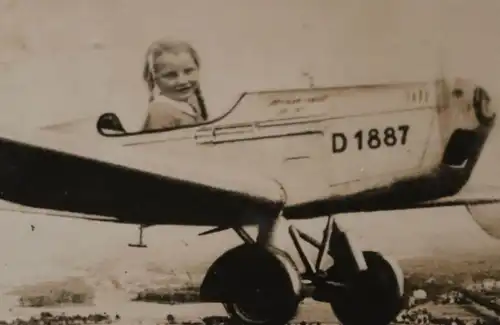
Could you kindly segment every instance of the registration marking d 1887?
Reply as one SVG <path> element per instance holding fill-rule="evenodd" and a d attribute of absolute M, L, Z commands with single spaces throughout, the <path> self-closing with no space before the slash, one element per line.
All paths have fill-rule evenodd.
<path fill-rule="evenodd" d="M 332 133 L 332 151 L 334 154 L 341 153 L 347 150 L 350 145 L 354 146 L 358 151 L 367 150 L 375 150 L 386 147 L 403 146 L 407 145 L 407 140 L 410 129 L 409 124 L 401 124 L 399 125 L 389 126 L 381 128 L 374 128 L 354 130 L 351 134 L 347 134 L 344 132 L 336 132 Z"/>

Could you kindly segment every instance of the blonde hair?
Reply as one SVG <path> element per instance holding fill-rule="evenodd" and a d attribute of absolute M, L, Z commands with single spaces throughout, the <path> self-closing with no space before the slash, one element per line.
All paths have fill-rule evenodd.
<path fill-rule="evenodd" d="M 164 38 L 153 42 L 147 49 L 146 54 L 143 71 L 143 78 L 149 90 L 149 103 L 154 99 L 155 79 L 154 62 L 160 55 L 166 52 L 175 53 L 186 52 L 191 55 L 197 67 L 200 68 L 200 59 L 198 54 L 191 44 L 185 41 Z M 194 91 L 198 101 L 203 119 L 207 119 L 207 114 L 204 99 L 198 86 Z"/>

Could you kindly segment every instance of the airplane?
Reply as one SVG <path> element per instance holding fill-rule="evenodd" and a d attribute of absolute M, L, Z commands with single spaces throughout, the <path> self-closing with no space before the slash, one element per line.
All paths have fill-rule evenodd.
<path fill-rule="evenodd" d="M 500 238 L 498 211 L 500 193 L 497 187 L 474 188 L 469 180 L 495 125 L 497 108 L 484 88 L 467 79 L 457 79 L 451 82 L 438 79 L 427 82 L 409 82 L 333 87 L 245 92 L 225 114 L 201 124 L 146 132 L 126 131 L 117 115 L 111 112 L 100 115 L 95 126 L 101 138 L 97 143 L 56 130 L 23 134 L 15 130 L 0 130 L 0 198 L 5 201 L 3 208 L 22 212 L 137 225 L 144 227 L 159 225 L 201 226 L 211 228 L 201 236 L 232 229 L 244 243 L 226 251 L 210 265 L 200 287 L 200 300 L 208 302 L 222 303 L 230 317 L 242 324 L 285 324 L 295 316 L 306 295 L 305 284 L 312 284 L 311 299 L 330 304 L 332 311 L 342 324 L 357 325 L 371 324 L 384 325 L 392 322 L 404 306 L 404 277 L 399 264 L 379 252 L 360 250 L 335 218 L 340 214 L 351 214 L 354 219 L 357 212 L 393 211 L 434 207 L 463 206 L 484 231 L 495 238 Z M 326 218 L 323 236 L 320 241 L 297 228 L 292 221 Z M 276 237 L 279 229 L 287 231 L 298 253 L 298 260 L 292 259 L 290 253 L 279 247 Z M 314 262 L 304 251 L 304 241 L 319 250 Z M 257 237 L 253 237 L 245 230 L 245 226 L 257 226 Z M 333 259 L 333 265 L 322 269 L 326 257 Z"/>

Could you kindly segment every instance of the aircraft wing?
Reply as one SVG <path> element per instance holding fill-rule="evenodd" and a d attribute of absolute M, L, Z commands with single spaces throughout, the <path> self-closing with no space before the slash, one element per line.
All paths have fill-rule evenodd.
<path fill-rule="evenodd" d="M 229 227 L 244 224 L 255 224 L 259 217 L 277 217 L 284 204 L 284 193 L 279 183 L 247 170 L 237 170 L 237 166 L 207 160 L 206 157 L 186 156 L 181 159 L 170 157 L 168 151 L 144 156 L 121 147 L 106 145 L 95 147 L 86 140 L 40 132 L 29 136 L 21 134 L 0 136 L 0 200 L 0 209 L 6 210 L 127 223 L 156 225 L 167 224 Z"/>
<path fill-rule="evenodd" d="M 419 203 L 413 206 L 409 208 L 441 207 L 446 206 L 464 206 L 470 215 L 480 228 L 495 239 L 500 239 L 500 186 L 481 185 L 483 186 L 468 185 L 458 193 L 456 195 L 435 200 Z"/>
<path fill-rule="evenodd" d="M 490 204 L 500 203 L 500 186 L 488 185 L 466 185 L 462 190 L 455 195 L 434 200 L 420 202 L 409 208 L 439 207 L 448 206 L 456 206 L 460 205 L 467 206 Z"/>

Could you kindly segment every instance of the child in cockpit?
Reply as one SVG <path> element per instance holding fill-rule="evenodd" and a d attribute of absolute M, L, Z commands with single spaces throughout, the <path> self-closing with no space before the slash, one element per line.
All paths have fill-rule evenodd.
<path fill-rule="evenodd" d="M 143 73 L 143 77 L 148 87 L 150 94 L 148 111 L 143 130 L 152 130 L 197 124 L 207 120 L 207 114 L 205 105 L 199 85 L 199 76 L 200 60 L 198 54 L 188 42 L 162 39 L 151 44 L 147 51 Z"/>

